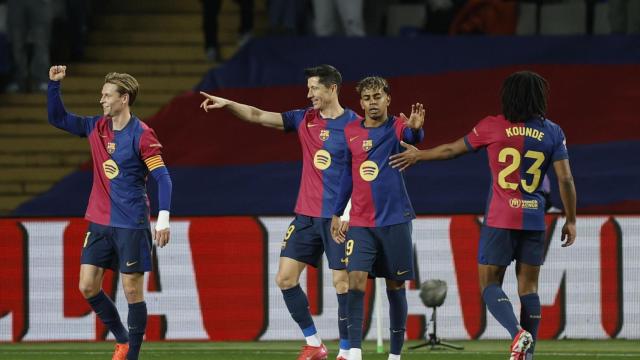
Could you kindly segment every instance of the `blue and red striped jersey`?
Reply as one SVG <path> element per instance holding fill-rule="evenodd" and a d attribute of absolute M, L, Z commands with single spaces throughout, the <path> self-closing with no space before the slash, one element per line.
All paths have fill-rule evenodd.
<path fill-rule="evenodd" d="M 486 146 L 492 179 L 487 204 L 484 222 L 489 226 L 498 228 L 530 230 L 545 230 L 544 214 L 545 208 L 545 200 L 542 189 L 543 180 L 551 163 L 568 158 L 565 135 L 558 125 L 547 119 L 535 118 L 523 123 L 512 123 L 502 115 L 487 117 L 480 121 L 464 139 L 469 150 L 475 151 Z"/>
<path fill-rule="evenodd" d="M 149 201 L 146 189 L 146 182 L 149 172 L 164 166 L 162 158 L 162 147 L 153 129 L 133 115 L 128 123 L 122 130 L 113 131 L 111 118 L 101 116 L 93 116 L 83 117 L 67 112 L 64 107 L 61 98 L 59 81 L 50 81 L 48 92 L 48 105 L 49 122 L 56 127 L 81 137 L 87 137 L 90 145 L 93 163 L 93 184 L 85 216 L 88 221 L 101 225 L 125 228 L 140 229 L 149 228 Z"/>
<path fill-rule="evenodd" d="M 345 169 L 345 157 L 346 149 L 344 137 L 344 127 L 358 117 L 351 109 L 345 109 L 343 114 L 334 119 L 323 119 L 319 111 L 311 108 L 297 110 L 289 111 L 282 114 L 285 131 L 296 131 L 300 140 L 303 163 L 299 192 L 294 213 L 314 217 L 331 218 L 339 186 L 340 178 Z"/>
<path fill-rule="evenodd" d="M 378 127 L 368 128 L 364 126 L 364 119 L 353 122 L 346 127 L 344 133 L 348 148 L 346 156 L 346 161 L 351 171 L 346 171 L 341 182 L 339 197 L 333 214 L 339 215 L 343 212 L 350 195 L 351 199 L 350 226 L 377 227 L 399 224 L 410 221 L 416 217 L 406 189 L 403 173 L 389 165 L 389 157 L 402 151 L 400 140 L 410 144 L 416 144 L 423 140 L 424 134 L 423 130 L 416 131 L 406 127 L 404 121 L 398 117 L 390 116 L 386 122 Z"/>

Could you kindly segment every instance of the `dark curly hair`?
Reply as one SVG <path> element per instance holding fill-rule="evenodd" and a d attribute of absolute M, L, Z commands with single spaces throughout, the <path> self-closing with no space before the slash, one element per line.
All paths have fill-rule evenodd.
<path fill-rule="evenodd" d="M 522 71 L 511 74 L 503 83 L 501 93 L 502 111 L 504 115 L 509 121 L 514 123 L 527 121 L 534 118 L 540 118 L 544 119 L 547 108 L 547 98 L 549 89 L 548 82 L 541 76 L 536 73 L 529 71 Z"/>

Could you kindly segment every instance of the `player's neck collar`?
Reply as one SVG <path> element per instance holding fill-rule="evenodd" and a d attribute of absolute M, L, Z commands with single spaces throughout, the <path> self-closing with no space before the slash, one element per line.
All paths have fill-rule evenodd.
<path fill-rule="evenodd" d="M 319 114 L 321 118 L 326 119 L 336 119 L 343 115 L 346 111 L 345 107 L 344 109 L 340 104 L 337 104 L 336 107 L 331 107 L 331 109 L 327 109 L 323 111 L 319 109 Z"/>

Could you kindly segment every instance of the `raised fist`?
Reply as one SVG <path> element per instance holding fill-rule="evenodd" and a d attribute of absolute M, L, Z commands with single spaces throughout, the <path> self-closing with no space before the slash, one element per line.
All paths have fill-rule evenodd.
<path fill-rule="evenodd" d="M 49 76 L 50 80 L 57 81 L 59 81 L 63 79 L 66 75 L 66 66 L 62 65 L 58 65 L 56 66 L 52 66 L 49 71 Z"/>

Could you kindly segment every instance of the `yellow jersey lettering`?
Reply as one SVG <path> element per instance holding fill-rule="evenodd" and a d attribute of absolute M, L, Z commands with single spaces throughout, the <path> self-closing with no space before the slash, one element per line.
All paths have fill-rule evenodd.
<path fill-rule="evenodd" d="M 520 126 L 518 127 L 514 126 L 514 127 L 504 129 L 507 137 L 518 136 L 525 136 L 536 139 L 541 142 L 545 134 L 539 130 Z"/>

